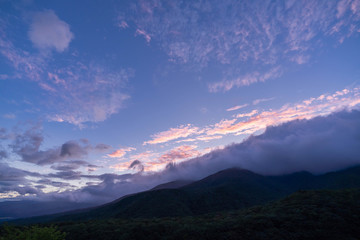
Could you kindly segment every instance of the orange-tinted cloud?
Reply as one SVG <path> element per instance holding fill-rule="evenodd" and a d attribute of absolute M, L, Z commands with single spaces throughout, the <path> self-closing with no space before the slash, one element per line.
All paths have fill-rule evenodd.
<path fill-rule="evenodd" d="M 170 128 L 169 130 L 158 133 L 155 134 L 151 136 L 152 140 L 147 141 L 142 145 L 151 144 L 155 144 L 167 142 L 173 140 L 180 138 L 184 138 L 194 134 L 199 134 L 199 128 L 191 125 L 192 124 L 188 124 L 186 125 L 182 125 L 177 128 Z"/>
<path fill-rule="evenodd" d="M 122 148 L 117 150 L 112 153 L 108 154 L 107 156 L 114 158 L 119 158 L 123 157 L 126 153 L 137 149 L 133 148 L 134 147 L 128 147 L 126 148 Z"/>
<path fill-rule="evenodd" d="M 200 152 L 196 150 L 194 150 L 198 147 L 194 145 L 184 145 L 175 148 L 164 154 L 160 156 L 159 161 L 162 163 L 167 163 L 172 161 L 184 159 L 192 157 L 194 157 L 200 154 Z"/>
<path fill-rule="evenodd" d="M 249 120 L 236 122 L 236 119 L 224 120 L 208 128 L 206 132 L 209 135 L 213 135 L 217 134 L 221 135 L 232 134 L 238 135 L 245 134 L 252 134 L 269 126 L 274 125 L 278 125 L 292 120 L 301 119 L 309 119 L 317 116 L 326 115 L 345 108 L 352 108 L 360 103 L 360 88 L 355 88 L 351 90 L 345 89 L 332 94 L 325 94 L 318 97 L 303 101 L 302 103 L 291 105 L 284 105 L 281 109 L 261 112 L 257 115 L 253 115 Z"/>
<path fill-rule="evenodd" d="M 251 117 L 257 114 L 258 112 L 258 110 L 254 109 L 256 110 L 252 110 L 252 111 L 248 113 L 238 114 L 235 116 L 236 118 Z"/>

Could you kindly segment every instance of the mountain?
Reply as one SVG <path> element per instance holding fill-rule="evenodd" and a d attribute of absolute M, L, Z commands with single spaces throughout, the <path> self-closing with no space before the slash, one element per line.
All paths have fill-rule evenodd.
<path fill-rule="evenodd" d="M 276 240 L 280 239 L 305 240 L 315 239 L 340 240 L 359 239 L 360 233 L 360 190 L 355 188 L 350 190 L 313 190 L 299 191 L 282 199 L 264 205 L 238 210 L 197 216 L 169 218 L 141 219 L 100 219 L 77 222 L 72 221 L 58 223 L 57 226 L 60 231 L 67 233 L 66 240 L 110 240 L 117 239 L 128 240 L 146 239 L 150 240 L 161 239 L 170 239 L 174 240 L 187 239 L 231 239 L 254 240 Z"/>
<path fill-rule="evenodd" d="M 233 168 L 224 170 L 209 176 L 203 179 L 175 189 L 157 189 L 126 196 L 107 204 L 97 207 L 78 211 L 75 213 L 65 213 L 32 219 L 23 220 L 33 222 L 47 220 L 58 221 L 113 218 L 139 218 L 170 217 L 189 216 L 240 209 L 262 204 L 279 199 L 299 190 L 310 189 L 333 189 L 360 188 L 360 166 L 359 166 L 336 172 L 333 172 L 317 176 L 307 172 L 300 172 L 288 175 L 274 176 L 264 176 L 246 170 Z"/>
<path fill-rule="evenodd" d="M 151 189 L 152 190 L 169 189 L 174 189 L 179 188 L 194 182 L 195 181 L 187 180 L 176 180 L 178 181 L 173 181 L 166 183 L 158 185 Z"/>

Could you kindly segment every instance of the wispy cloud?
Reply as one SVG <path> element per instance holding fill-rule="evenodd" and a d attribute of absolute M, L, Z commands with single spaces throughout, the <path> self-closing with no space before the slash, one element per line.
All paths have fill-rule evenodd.
<path fill-rule="evenodd" d="M 247 104 L 241 104 L 243 105 L 239 105 L 226 109 L 226 111 L 234 111 L 245 107 L 249 105 Z"/>
<path fill-rule="evenodd" d="M 151 161 L 144 163 L 143 162 L 145 171 L 158 171 L 163 169 L 169 164 L 179 163 L 187 159 L 188 159 L 199 156 L 202 154 L 199 150 L 196 150 L 197 146 L 195 145 L 184 145 L 173 148 L 169 151 L 164 153 L 157 158 Z"/>
<path fill-rule="evenodd" d="M 151 36 L 143 30 L 137 29 L 135 33 L 135 35 L 139 35 L 143 36 L 148 43 L 151 41 Z"/>
<path fill-rule="evenodd" d="M 237 135 L 246 134 L 252 134 L 269 126 L 276 125 L 286 122 L 298 119 L 309 119 L 318 116 L 326 115 L 332 112 L 341 110 L 345 108 L 352 109 L 360 103 L 360 88 L 355 88 L 353 89 L 345 89 L 341 91 L 338 91 L 333 94 L 324 94 L 316 98 L 312 98 L 309 100 L 305 100 L 301 103 L 289 105 L 290 104 L 285 105 L 279 109 L 275 110 L 264 111 L 258 114 L 254 112 L 251 118 L 247 120 L 238 122 L 234 119 L 228 120 L 224 120 L 212 126 L 210 126 L 206 132 L 209 135 L 220 134 L 233 134 Z"/>
<path fill-rule="evenodd" d="M 139 30 L 146 39 L 152 43 L 159 45 L 168 56 L 171 62 L 191 65 L 198 69 L 206 67 L 210 61 L 217 62 L 227 69 L 224 74 L 222 81 L 209 84 L 209 91 L 227 91 L 235 87 L 240 87 L 278 77 L 282 72 L 269 73 L 269 67 L 274 68 L 278 66 L 285 67 L 283 63 L 292 63 L 303 64 L 310 61 L 310 50 L 326 45 L 330 39 L 340 42 L 359 31 L 360 9 L 358 0 L 316 1 L 239 1 L 233 0 L 217 2 L 209 1 L 173 1 L 153 0 L 147 1 L 139 0 L 131 3 L 131 10 L 122 12 L 118 25 L 122 28 L 121 22 L 125 19 L 135 25 L 134 31 L 140 34 Z M 249 70 L 249 65 L 243 63 L 251 63 L 257 65 Z"/>
<path fill-rule="evenodd" d="M 251 112 L 246 113 L 238 114 L 235 116 L 236 118 L 251 117 L 257 114 L 258 112 L 258 110 L 254 109 L 256 110 L 252 110 Z"/>
<path fill-rule="evenodd" d="M 282 75 L 282 71 L 280 67 L 274 67 L 268 71 L 263 73 L 258 72 L 258 71 L 250 73 L 240 77 L 238 77 L 234 79 L 225 79 L 219 82 L 211 83 L 209 84 L 209 88 L 210 92 L 217 92 L 222 90 L 224 91 L 228 91 L 234 87 L 237 87 L 248 86 L 254 83 L 260 82 L 264 82 L 269 79 L 272 79 L 280 77 Z"/>
<path fill-rule="evenodd" d="M 254 106 L 255 105 L 256 105 L 260 103 L 270 101 L 275 99 L 275 97 L 270 97 L 272 98 L 265 98 L 257 99 L 252 102 Z"/>
<path fill-rule="evenodd" d="M 197 140 L 204 141 L 208 142 L 207 141 L 218 139 L 220 139 L 224 136 L 218 135 L 209 136 L 207 135 L 202 135 L 204 136 L 200 136 L 195 139 Z"/>
<path fill-rule="evenodd" d="M 107 155 L 108 156 L 114 158 L 120 158 L 124 156 L 127 152 L 130 152 L 136 150 L 136 148 L 131 147 L 127 147 L 125 148 L 121 148 Z"/>
<path fill-rule="evenodd" d="M 3 118 L 10 119 L 15 119 L 16 117 L 16 115 L 12 113 L 7 113 L 9 114 L 5 114 L 4 113 Z"/>
<path fill-rule="evenodd" d="M 196 150 L 194 150 L 198 147 L 194 145 L 184 145 L 175 148 L 164 154 L 160 156 L 159 161 L 162 163 L 168 163 L 176 160 L 180 160 L 189 158 L 197 156 L 200 152 Z"/>
<path fill-rule="evenodd" d="M 11 29 L 14 24 L 25 25 L 27 24 L 19 20 L 17 23 L 2 21 L 5 23 L 0 30 L 0 52 L 8 61 L 12 66 L 16 72 L 15 76 L 24 80 L 28 80 L 36 82 L 43 91 L 47 99 L 41 105 L 47 108 L 48 116 L 48 120 L 52 121 L 65 122 L 81 126 L 88 122 L 100 122 L 119 112 L 124 105 L 124 103 L 130 96 L 125 93 L 124 89 L 128 81 L 134 74 L 133 69 L 123 69 L 121 68 L 114 70 L 102 64 L 98 64 L 90 60 L 85 62 L 81 60 L 76 56 L 70 54 L 66 65 L 65 63 L 49 53 L 38 52 L 33 49 L 22 49 L 14 45 L 14 40 L 9 38 L 7 32 L 11 33 Z M 68 25 L 57 17 L 53 11 L 49 10 L 34 14 L 34 21 L 30 27 L 29 34 L 34 45 L 42 49 L 54 49 L 65 54 L 64 50 L 67 48 L 72 38 Z M 51 18 L 48 22 L 44 20 Z"/>
<path fill-rule="evenodd" d="M 175 142 L 179 143 L 214 140 L 221 138 L 221 136 L 229 134 L 238 135 L 246 135 L 253 134 L 261 130 L 263 130 L 268 126 L 277 125 L 289 121 L 300 119 L 309 119 L 318 116 L 326 115 L 332 112 L 341 110 L 345 108 L 352 109 L 360 103 L 360 88 L 356 87 L 352 89 L 346 89 L 330 94 L 323 94 L 317 97 L 313 97 L 294 104 L 285 104 L 280 109 L 260 111 L 256 109 L 252 110 L 251 112 L 234 115 L 234 118 L 230 119 L 223 119 L 217 123 L 200 128 L 190 125 L 184 125 L 179 128 L 172 128 L 169 130 L 153 135 L 153 140 L 150 140 L 151 144 L 168 142 L 180 138 L 184 138 Z M 253 104 L 257 104 L 261 102 L 272 100 L 274 98 L 269 98 L 265 99 L 256 99 Z M 249 118 L 244 120 L 245 117 Z"/>
<path fill-rule="evenodd" d="M 144 145 L 150 144 L 154 144 L 163 143 L 181 138 L 184 138 L 194 134 L 198 134 L 199 132 L 199 128 L 191 125 L 192 124 L 188 124 L 186 125 L 182 125 L 176 128 L 170 128 L 169 130 L 157 133 L 151 136 L 152 140 L 151 140 L 144 142 Z"/>

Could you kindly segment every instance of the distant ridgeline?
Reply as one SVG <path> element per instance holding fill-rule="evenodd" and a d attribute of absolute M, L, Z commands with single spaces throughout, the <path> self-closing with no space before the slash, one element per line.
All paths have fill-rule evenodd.
<path fill-rule="evenodd" d="M 179 181 L 160 185 L 151 190 L 123 197 L 110 203 L 97 207 L 63 213 L 18 220 L 12 221 L 18 224 L 31 223 L 73 221 L 81 221 L 94 219 L 125 218 L 123 219 L 136 218 L 183 217 L 235 210 L 236 210 L 264 204 L 285 197 L 290 194 L 300 190 L 327 189 L 356 189 L 360 188 L 360 166 L 350 168 L 335 172 L 328 173 L 321 175 L 316 175 L 306 172 L 300 172 L 287 175 L 275 176 L 263 176 L 246 170 L 233 168 L 221 171 L 196 182 Z"/>

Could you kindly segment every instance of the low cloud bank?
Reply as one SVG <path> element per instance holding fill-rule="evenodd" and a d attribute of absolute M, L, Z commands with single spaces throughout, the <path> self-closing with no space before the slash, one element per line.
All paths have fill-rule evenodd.
<path fill-rule="evenodd" d="M 164 171 L 150 174 L 145 172 L 124 175 L 108 174 L 97 176 L 102 180 L 101 184 L 88 186 L 76 191 L 62 193 L 62 197 L 70 198 L 77 201 L 85 200 L 90 201 L 108 201 L 130 193 L 146 190 L 158 184 L 179 179 L 188 179 L 197 180 L 224 169 L 232 167 L 244 168 L 263 175 L 273 175 L 286 174 L 301 171 L 307 171 L 317 174 L 338 170 L 355 165 L 360 164 L 360 111 L 354 110 L 335 113 L 322 117 L 318 117 L 308 120 L 297 120 L 276 126 L 268 127 L 264 133 L 258 136 L 252 136 L 241 143 L 229 145 L 223 149 L 216 150 L 204 155 L 179 164 L 169 164 Z"/>
<path fill-rule="evenodd" d="M 42 175 L 12 168 L 6 165 L 0 166 L 0 170 L 4 170 L 0 178 L 10 179 L 12 184 L 0 184 L 1 189 L 30 193 L 36 193 L 37 199 L 76 202 L 105 203 L 125 195 L 150 189 L 159 184 L 180 179 L 187 180 L 197 180 L 224 169 L 235 167 L 243 168 L 264 175 L 272 175 L 287 174 L 299 171 L 307 171 L 317 174 L 338 170 L 360 164 L 360 111 L 354 110 L 334 113 L 328 116 L 318 117 L 308 120 L 295 120 L 276 126 L 268 127 L 263 134 L 250 137 L 241 143 L 233 144 L 221 149 L 215 150 L 209 153 L 178 164 L 168 164 L 165 170 L 158 172 L 147 172 L 141 170 L 134 174 L 122 174 L 84 175 L 74 170 L 79 163 L 74 162 L 68 166 L 57 166 L 61 171 L 56 176 Z M 39 190 L 35 187 L 18 189 L 15 186 L 26 181 L 25 176 L 43 177 L 45 180 L 50 177 L 55 177 L 61 179 L 88 179 L 87 186 L 77 190 L 54 193 L 45 193 L 41 191 L 42 182 L 38 182 Z M 90 150 L 72 142 L 64 144 L 57 152 L 65 156 L 79 153 L 83 154 L 83 150 Z M 141 162 L 134 161 L 129 167 L 141 167 Z M 62 183 L 53 181 L 51 185 L 58 185 Z M 32 149 L 27 146 L 21 149 Z"/>

